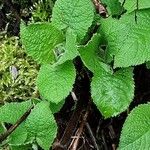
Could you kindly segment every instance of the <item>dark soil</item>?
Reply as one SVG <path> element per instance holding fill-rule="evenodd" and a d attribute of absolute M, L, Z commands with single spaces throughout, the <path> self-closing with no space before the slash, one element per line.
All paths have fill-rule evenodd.
<path fill-rule="evenodd" d="M 67 97 L 66 102 L 60 112 L 54 115 L 58 124 L 59 130 L 56 140 L 53 145 L 53 149 L 58 150 L 73 149 L 73 146 L 77 146 L 77 149 L 84 150 L 114 150 L 117 148 L 122 127 L 125 120 L 129 111 L 130 111 L 136 106 L 140 104 L 147 103 L 150 99 L 150 70 L 147 69 L 145 65 L 136 66 L 134 70 L 135 88 L 135 97 L 129 108 L 129 110 L 113 118 L 105 120 L 92 102 L 90 95 L 90 79 L 92 76 L 91 72 L 87 74 L 87 69 L 83 65 L 79 57 L 75 60 L 75 64 L 78 74 L 74 87 L 74 91 L 77 97 L 77 101 L 73 100 L 71 95 Z M 4 0 L 2 9 L 0 9 L 0 31 L 3 32 L 8 23 L 8 27 L 7 34 L 10 36 L 15 35 L 19 36 L 19 30 L 20 20 L 22 19 L 27 22 L 31 16 L 31 14 L 25 15 L 22 14 L 22 11 L 25 7 L 18 3 L 12 3 L 11 0 Z M 34 2 L 30 0 L 24 6 L 31 6 Z M 79 138 L 74 138 L 78 135 L 80 135 L 79 141 L 75 140 Z M 10 17 L 8 19 L 7 14 L 10 13 Z"/>

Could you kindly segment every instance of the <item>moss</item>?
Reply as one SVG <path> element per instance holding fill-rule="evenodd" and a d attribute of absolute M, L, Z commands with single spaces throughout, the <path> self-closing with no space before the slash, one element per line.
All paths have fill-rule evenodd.
<path fill-rule="evenodd" d="M 34 3 L 33 7 L 31 8 L 32 12 L 32 16 L 31 18 L 33 22 L 39 22 L 50 21 L 52 12 L 52 9 L 54 4 L 52 0 L 39 0 L 38 2 Z"/>
<path fill-rule="evenodd" d="M 0 103 L 2 103 L 5 101 L 13 101 L 24 100 L 28 99 L 32 97 L 36 97 L 36 86 L 35 84 L 39 66 L 29 57 L 26 54 L 24 50 L 20 45 L 18 37 L 9 37 L 11 38 L 6 37 L 2 39 L 0 43 Z M 11 68 L 15 68 L 13 72 L 11 69 Z M 16 73 L 15 75 L 13 74 Z"/>

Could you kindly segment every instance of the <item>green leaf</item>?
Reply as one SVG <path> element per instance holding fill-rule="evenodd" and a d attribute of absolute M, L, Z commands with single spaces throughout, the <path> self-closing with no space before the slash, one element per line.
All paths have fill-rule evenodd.
<path fill-rule="evenodd" d="M 123 7 L 122 7 L 120 2 L 118 1 L 120 0 L 102 0 L 102 3 L 107 5 L 107 9 L 109 14 L 112 15 L 120 15 L 122 12 L 123 11 Z"/>
<path fill-rule="evenodd" d="M 150 41 L 149 43 L 150 35 L 150 30 L 149 26 L 150 20 L 150 13 L 149 9 L 145 10 L 141 10 L 137 12 L 137 24 L 135 21 L 135 14 L 134 12 L 130 14 L 125 15 L 119 20 L 115 20 L 110 18 L 101 21 L 101 29 L 100 31 L 103 36 L 107 42 L 106 41 L 108 55 L 112 56 L 111 57 L 115 56 L 114 59 L 114 67 L 126 67 L 141 64 L 145 62 L 150 60 Z"/>
<path fill-rule="evenodd" d="M 53 114 L 59 112 L 60 110 L 63 106 L 65 102 L 65 99 L 63 100 L 57 104 L 55 103 L 50 102 L 50 110 L 51 110 Z"/>
<path fill-rule="evenodd" d="M 130 68 L 125 69 L 121 69 L 113 74 L 111 70 L 108 72 L 107 72 L 102 68 L 104 67 L 99 66 L 96 71 L 92 80 L 91 87 L 91 91 L 93 100 L 96 105 L 105 118 L 115 116 L 126 110 L 133 99 L 134 93 L 134 85 L 132 69 Z"/>
<path fill-rule="evenodd" d="M 35 107 L 31 112 L 31 113 L 27 119 L 25 123 L 26 128 L 31 137 L 35 137 L 36 140 L 39 145 L 45 150 L 49 150 L 49 149 L 53 142 L 56 136 L 57 132 L 57 125 L 55 121 L 54 117 L 49 107 L 49 103 L 45 101 L 41 101 L 43 102 L 38 103 Z"/>
<path fill-rule="evenodd" d="M 150 62 L 149 60 L 146 64 L 147 69 L 150 69 Z"/>
<path fill-rule="evenodd" d="M 137 9 L 137 4 L 138 6 L 138 9 L 141 9 L 150 8 L 150 4 L 148 0 L 125 0 L 125 2 L 124 6 L 128 13 L 129 13 Z M 120 1 L 122 4 L 124 0 L 120 0 Z M 137 3 L 138 1 L 138 4 Z"/>
<path fill-rule="evenodd" d="M 20 119 L 20 118 L 31 106 L 31 101 L 27 101 L 25 102 L 18 103 L 16 102 L 10 103 L 6 103 L 4 106 L 0 107 L 0 122 L 5 122 L 13 124 L 19 119 Z M 22 124 L 18 126 L 16 130 L 9 136 L 9 144 L 16 145 L 20 145 L 24 143 L 27 138 L 27 132 L 24 126 L 24 123 L 22 123 Z"/>
<path fill-rule="evenodd" d="M 150 146 L 150 111 L 150 104 L 144 104 L 140 105 L 131 111 L 131 112 L 127 118 L 123 126 L 122 133 L 121 131 L 121 136 L 119 146 L 119 150 L 138 150 L 136 149 L 143 150 L 149 150 Z"/>
<path fill-rule="evenodd" d="M 54 6 L 52 16 L 52 23 L 57 27 L 60 29 L 64 29 L 69 27 L 74 30 L 75 34 L 77 34 L 79 39 L 81 40 L 85 35 L 88 29 L 91 25 L 94 17 L 94 9 L 92 2 L 89 0 L 72 0 L 74 1 L 66 0 L 57 0 Z"/>
<path fill-rule="evenodd" d="M 69 61 L 67 61 L 67 62 L 63 64 L 58 66 L 46 65 L 41 66 L 41 68 L 38 75 L 37 84 L 39 91 L 43 99 L 45 99 L 49 101 L 57 104 L 68 96 L 69 93 L 72 89 L 73 85 L 75 81 L 76 73 L 73 63 Z"/>
<path fill-rule="evenodd" d="M 90 41 L 84 46 L 80 46 L 78 49 L 79 52 L 82 60 L 84 64 L 88 69 L 94 73 L 94 71 L 95 73 L 98 67 L 99 69 L 99 66 L 103 65 L 103 69 L 104 68 L 107 70 L 109 70 L 110 67 L 102 63 L 103 59 L 102 58 L 102 54 L 100 54 L 101 49 L 99 48 L 101 41 L 101 36 L 98 34 L 94 34 Z"/>
<path fill-rule="evenodd" d="M 134 85 L 132 69 L 130 68 L 125 69 L 121 69 L 118 71 L 114 73 L 113 72 L 110 67 L 102 62 L 102 60 L 98 54 L 99 49 L 99 43 L 101 43 L 100 35 L 96 34 L 92 37 L 92 38 L 90 42 L 84 47 L 80 47 L 79 50 L 81 57 L 82 60 L 86 67 L 90 69 L 94 74 L 94 76 L 92 79 L 91 88 L 91 92 L 93 100 L 96 105 L 105 118 L 112 117 L 110 116 L 115 116 L 124 111 L 128 107 L 132 100 L 134 95 Z"/>
<path fill-rule="evenodd" d="M 12 145 L 10 146 L 11 150 L 33 150 L 31 145 L 24 145 L 16 146 Z"/>
<path fill-rule="evenodd" d="M 19 145 L 23 145 L 25 142 L 27 138 L 27 131 L 24 125 L 24 123 L 22 123 L 22 124 L 18 126 L 14 132 L 10 135 L 9 142 L 10 145 L 17 145 L 15 146 Z"/>
<path fill-rule="evenodd" d="M 5 127 L 1 122 L 0 125 L 0 134 L 4 132 L 5 131 L 6 131 Z"/>
<path fill-rule="evenodd" d="M 49 23 L 37 23 L 35 24 L 30 24 L 29 26 L 21 25 L 21 36 L 22 42 L 25 47 L 27 51 L 28 55 L 32 56 L 38 63 L 43 63 L 41 64 L 49 63 L 53 63 L 55 60 L 55 56 L 53 50 L 56 45 L 63 42 L 63 35 L 61 31 L 60 31 L 51 24 Z"/>
<path fill-rule="evenodd" d="M 59 111 L 63 106 L 65 102 L 65 99 L 62 100 L 58 103 L 57 104 L 52 102 L 48 103 L 50 104 L 50 110 L 51 110 L 53 114 L 59 112 Z M 40 100 L 40 99 L 35 98 L 33 99 L 32 100 L 32 101 L 35 105 L 40 102 L 44 100 Z"/>
<path fill-rule="evenodd" d="M 19 103 L 15 102 L 11 103 L 6 103 L 4 106 L 0 107 L 0 122 L 5 122 L 14 124 L 31 106 L 31 101 L 26 101 L 24 102 Z"/>
<path fill-rule="evenodd" d="M 65 51 L 64 53 L 60 58 L 56 64 L 61 64 L 67 61 L 68 60 L 73 60 L 77 55 L 78 57 L 79 53 L 77 50 L 76 37 L 76 36 L 73 32 L 73 30 L 69 28 L 66 33 L 66 38 Z"/>
<path fill-rule="evenodd" d="M 53 114 L 58 112 L 63 106 L 65 102 L 65 99 L 62 100 L 58 103 L 57 104 L 52 102 L 50 102 L 50 110 L 51 110 Z M 36 104 L 40 102 L 44 100 L 37 99 L 33 98 L 35 99 L 32 99 L 32 101 L 35 105 Z"/>

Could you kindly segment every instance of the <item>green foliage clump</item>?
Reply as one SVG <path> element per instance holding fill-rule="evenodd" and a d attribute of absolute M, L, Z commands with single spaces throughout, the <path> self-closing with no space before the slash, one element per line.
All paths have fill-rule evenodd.
<path fill-rule="evenodd" d="M 26 56 L 24 49 L 21 46 L 17 37 L 5 37 L 1 40 L 0 45 L 0 50 L 1 48 L 0 55 L 0 76 L 1 80 L 0 85 L 0 102 L 2 103 L 5 101 L 14 101 L 20 99 L 27 99 L 32 96 L 36 93 L 36 88 L 35 81 L 36 79 L 38 66 L 30 57 Z M 14 76 L 11 70 L 11 68 L 16 68 L 17 70 L 15 77 L 12 76 Z"/>
<path fill-rule="evenodd" d="M 75 83 L 76 75 L 76 63 L 82 63 L 75 58 L 78 56 L 83 63 L 83 68 L 86 73 L 92 72 L 94 76 L 88 78 L 91 82 L 91 98 L 104 118 L 114 117 L 127 110 L 134 97 L 134 77 L 133 66 L 141 64 L 150 61 L 150 45 L 149 41 L 150 37 L 149 31 L 150 17 L 150 9 L 146 5 L 140 5 L 139 9 L 134 8 L 130 14 L 130 7 L 125 3 L 126 13 L 122 14 L 123 4 L 118 0 L 115 1 L 119 9 L 114 8 L 114 3 L 110 3 L 107 0 L 103 1 L 109 9 L 110 17 L 103 19 L 99 16 L 96 24 L 93 23 L 97 15 L 92 2 L 89 0 L 57 0 L 53 9 L 51 22 L 43 23 L 35 23 L 28 25 L 21 24 L 21 40 L 26 49 L 28 55 L 33 57 L 41 66 L 37 79 L 37 86 L 42 100 L 38 100 L 35 105 L 29 101 L 18 103 L 6 104 L 0 108 L 0 122 L 13 123 L 17 121 L 27 108 L 26 106 L 33 106 L 29 115 L 15 131 L 15 132 L 8 136 L 11 140 L 7 143 L 14 146 L 23 145 L 30 143 L 36 144 L 45 150 L 49 150 L 57 134 L 57 127 L 55 119 L 53 115 L 56 111 L 57 106 L 62 105 L 65 99 L 71 91 Z M 34 81 L 37 71 L 34 69 L 38 66 L 22 52 L 18 53 L 18 40 L 14 39 L 3 43 L 1 47 L 2 51 L 1 60 L 3 66 L 1 72 L 2 76 L 5 69 L 8 71 L 6 75 L 2 77 L 6 80 L 3 84 L 3 91 L 7 91 L 17 84 L 23 84 L 26 90 L 30 87 L 35 88 Z M 149 149 L 150 145 L 148 141 L 150 141 L 150 104 L 143 104 L 133 110 L 127 118 L 123 127 L 119 146 L 119 150 L 123 150 L 130 149 L 134 150 L 141 149 Z M 17 96 L 19 90 L 24 93 L 27 92 L 18 86 L 14 96 Z M 90 34 L 89 31 L 92 26 L 98 27 L 99 23 L 98 29 Z M 88 35 L 88 41 L 83 42 Z M 31 76 L 26 76 L 28 70 Z M 13 46 L 15 53 L 11 51 Z M 27 93 L 33 93 L 32 90 Z M 4 60 L 9 57 L 8 61 Z M 25 99 L 30 96 L 26 95 Z M 10 73 L 9 68 L 12 69 Z M 115 18 L 122 17 L 119 19 Z"/>

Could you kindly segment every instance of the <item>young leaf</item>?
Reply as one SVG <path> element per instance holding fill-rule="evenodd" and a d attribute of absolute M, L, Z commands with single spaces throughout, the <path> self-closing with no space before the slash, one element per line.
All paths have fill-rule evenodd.
<path fill-rule="evenodd" d="M 66 38 L 65 51 L 64 53 L 60 58 L 56 64 L 61 64 L 67 61 L 68 60 L 73 60 L 77 55 L 78 57 L 79 53 L 77 50 L 76 35 L 74 34 L 72 29 L 68 28 L 67 32 L 66 33 Z"/>
<path fill-rule="evenodd" d="M 96 33 L 92 38 L 88 45 L 84 47 L 80 47 L 79 51 L 83 62 L 84 62 L 85 66 L 89 68 L 94 74 L 94 76 L 92 79 L 91 88 L 91 92 L 93 100 L 96 105 L 105 118 L 112 117 L 110 116 L 115 116 L 124 111 L 128 107 L 132 100 L 134 95 L 134 85 L 132 69 L 131 68 L 123 69 L 120 70 L 114 73 L 112 71 L 109 66 L 103 63 L 98 55 L 99 47 L 99 43 L 101 43 L 100 36 Z"/>
<path fill-rule="evenodd" d="M 150 4 L 148 0 L 125 0 L 124 6 L 127 11 L 127 13 L 129 13 L 137 9 L 137 5 L 139 10 L 140 9 L 150 8 Z M 120 1 L 122 4 L 124 0 L 120 0 Z"/>
<path fill-rule="evenodd" d="M 68 96 L 69 93 L 72 89 L 75 79 L 76 74 L 74 66 L 72 62 L 68 61 L 67 62 L 63 64 L 58 66 L 46 65 L 41 66 L 41 68 L 38 75 L 37 84 L 38 88 L 40 93 L 43 98 L 49 101 L 57 104 L 58 103 Z"/>
<path fill-rule="evenodd" d="M 141 64 L 145 62 L 150 60 L 150 41 L 149 43 L 150 35 L 150 30 L 149 26 L 150 20 L 150 13 L 149 9 L 141 10 L 137 12 L 137 24 L 135 21 L 135 12 L 125 15 L 119 20 L 115 20 L 110 18 L 106 19 L 101 22 L 101 34 L 103 34 L 108 43 L 107 49 L 108 53 L 112 56 L 114 55 L 114 67 L 127 67 L 129 66 Z"/>
<path fill-rule="evenodd" d="M 31 56 L 39 63 L 45 64 L 46 63 L 53 63 L 55 60 L 55 56 L 53 50 L 56 45 L 63 42 L 63 35 L 61 31 L 60 31 L 51 24 L 49 23 L 38 23 L 36 24 L 30 24 L 29 26 L 25 26 L 23 23 L 21 26 L 21 36 L 22 42 L 26 49 L 28 54 Z"/>
<path fill-rule="evenodd" d="M 57 0 L 54 6 L 52 16 L 52 22 L 54 25 L 60 29 L 64 29 L 69 27 L 74 30 L 75 34 L 77 34 L 79 39 L 82 39 L 85 35 L 88 29 L 91 25 L 94 17 L 94 9 L 92 2 L 89 0 L 72 0 L 74 1 L 66 0 Z"/>
<path fill-rule="evenodd" d="M 99 47 L 101 42 L 101 36 L 98 34 L 94 34 L 91 40 L 84 46 L 80 46 L 78 49 L 79 52 L 82 60 L 84 64 L 88 69 L 94 73 L 94 71 L 95 73 L 98 67 L 99 69 L 99 66 L 103 65 L 103 69 L 104 67 L 106 71 L 109 70 L 110 67 L 106 65 L 103 63 L 102 62 L 102 57 L 103 56 L 99 55 L 100 49 Z"/>
<path fill-rule="evenodd" d="M 118 149 L 121 150 L 138 150 L 136 149 L 143 150 L 148 150 L 150 147 L 150 112 L 150 104 L 143 104 L 133 109 L 127 118 L 123 126 L 123 127 L 120 140 L 119 147 Z"/>
<path fill-rule="evenodd" d="M 26 101 L 24 102 L 19 103 L 15 102 L 11 103 L 6 103 L 4 106 L 0 107 L 0 122 L 4 122 L 13 124 L 27 111 L 31 106 L 31 101 Z"/>
<path fill-rule="evenodd" d="M 53 142 L 55 137 L 56 137 L 57 131 L 57 125 L 55 121 L 54 117 L 49 107 L 49 103 L 45 101 L 41 101 L 43 102 L 38 103 L 32 111 L 28 118 L 27 119 L 25 123 L 26 128 L 31 137 L 35 137 L 36 140 L 39 145 L 45 150 L 49 150 L 49 149 Z"/>

